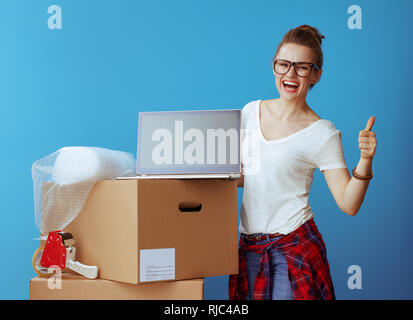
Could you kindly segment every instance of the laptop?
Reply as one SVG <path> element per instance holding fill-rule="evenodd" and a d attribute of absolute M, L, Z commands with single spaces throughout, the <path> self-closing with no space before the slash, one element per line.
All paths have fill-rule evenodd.
<path fill-rule="evenodd" d="M 200 110 L 178 111 L 139 112 L 136 172 L 136 177 L 119 177 L 116 179 L 193 179 L 224 178 L 235 179 L 241 177 L 240 145 L 241 109 L 228 109 L 226 110 Z"/>

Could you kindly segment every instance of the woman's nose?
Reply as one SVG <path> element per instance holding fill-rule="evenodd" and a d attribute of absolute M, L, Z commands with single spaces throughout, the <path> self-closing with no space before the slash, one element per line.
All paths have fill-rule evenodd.
<path fill-rule="evenodd" d="M 296 76 L 296 75 L 295 71 L 294 66 L 291 66 L 289 70 L 286 75 L 290 78 L 295 78 Z"/>

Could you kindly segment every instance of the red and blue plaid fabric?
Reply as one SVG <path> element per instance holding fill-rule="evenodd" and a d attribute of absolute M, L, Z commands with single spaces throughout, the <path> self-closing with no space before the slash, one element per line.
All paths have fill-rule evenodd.
<path fill-rule="evenodd" d="M 258 245 L 253 243 L 247 243 L 240 239 L 239 244 L 239 274 L 230 276 L 229 285 L 229 298 L 232 300 L 246 300 L 248 297 L 248 286 L 247 269 L 245 256 L 246 252 L 252 251 L 261 255 L 260 268 L 254 283 L 254 294 L 253 298 L 257 300 L 270 300 L 272 296 L 272 282 L 269 262 L 270 260 L 271 248 L 280 250 L 286 259 L 288 266 L 289 278 L 291 283 L 294 300 L 335 300 L 335 295 L 326 254 L 326 250 L 324 242 L 315 224 L 314 219 L 311 219 L 294 231 L 274 241 L 262 245 Z"/>

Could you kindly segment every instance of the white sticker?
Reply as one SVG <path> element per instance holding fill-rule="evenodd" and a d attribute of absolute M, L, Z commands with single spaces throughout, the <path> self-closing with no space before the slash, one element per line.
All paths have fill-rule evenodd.
<path fill-rule="evenodd" d="M 140 249 L 140 282 L 154 281 L 165 280 L 171 280 L 175 279 L 175 248 L 167 248 L 163 249 Z"/>

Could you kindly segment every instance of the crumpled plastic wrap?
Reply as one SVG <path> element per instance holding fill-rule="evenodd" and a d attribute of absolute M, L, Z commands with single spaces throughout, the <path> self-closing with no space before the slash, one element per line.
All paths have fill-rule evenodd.
<path fill-rule="evenodd" d="M 123 176 L 135 176 L 136 164 L 134 156 L 130 153 L 102 148 L 96 147 L 65 147 L 45 157 L 34 162 L 32 166 L 32 175 L 34 187 L 34 198 L 35 222 L 37 226 L 42 233 L 46 233 L 63 229 L 76 217 L 83 207 L 93 186 L 97 181 L 105 179 L 111 179 Z"/>

